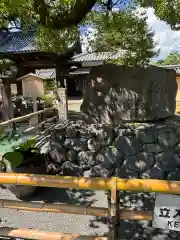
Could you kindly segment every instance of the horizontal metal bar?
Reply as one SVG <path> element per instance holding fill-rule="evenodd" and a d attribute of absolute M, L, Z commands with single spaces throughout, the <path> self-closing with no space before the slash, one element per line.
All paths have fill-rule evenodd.
<path fill-rule="evenodd" d="M 0 199 L 0 208 L 14 209 L 26 211 L 39 212 L 45 212 L 62 213 L 73 214 L 82 215 L 86 215 L 103 217 L 107 217 L 109 213 L 109 212 L 107 208 L 103 208 L 87 206 L 80 205 L 64 204 L 56 204 L 38 203 L 22 201 L 10 200 Z M 150 211 L 128 210 L 130 209 L 121 209 L 120 212 L 120 219 L 129 220 L 146 220 L 151 221 L 152 219 L 152 212 Z"/>
<path fill-rule="evenodd" d="M 85 236 L 77 234 L 67 234 L 56 232 L 47 232 L 29 229 L 18 229 L 6 227 L 1 227 L 0 230 L 0 236 L 5 236 L 21 238 L 29 239 L 42 240 L 71 240 L 75 239 L 90 240 L 107 240 L 107 237 L 89 236 Z"/>
<path fill-rule="evenodd" d="M 111 190 L 112 179 L 92 178 L 81 177 L 63 176 L 42 175 L 30 174 L 26 174 L 4 173 L 0 173 L 0 184 L 13 184 L 17 185 L 36 186 L 49 187 L 64 188 L 68 188 L 96 190 Z M 125 179 L 117 178 L 117 190 L 127 191 L 142 192 L 157 192 L 173 194 L 180 194 L 180 182 L 178 181 L 153 180 L 151 179 Z"/>
<path fill-rule="evenodd" d="M 0 127 L 1 127 L 7 126 L 15 122 L 21 122 L 21 121 L 29 119 L 33 117 L 49 111 L 54 110 L 54 108 L 44 108 L 46 109 L 42 110 L 28 114 L 24 116 L 19 117 L 11 119 L 7 121 L 0 123 Z"/>

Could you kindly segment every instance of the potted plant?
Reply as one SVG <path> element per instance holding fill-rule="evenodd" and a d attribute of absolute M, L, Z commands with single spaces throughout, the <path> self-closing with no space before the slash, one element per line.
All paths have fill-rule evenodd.
<path fill-rule="evenodd" d="M 35 139 L 27 139 L 27 140 L 15 147 L 14 147 L 13 151 L 9 151 L 5 153 L 2 157 L 1 170 L 3 172 L 19 173 L 40 174 L 44 174 L 46 171 L 45 163 L 45 159 L 44 155 L 40 153 L 36 147 L 35 148 L 36 143 Z M 4 186 L 8 189 L 20 199 L 23 199 L 32 195 L 35 191 L 37 187 L 25 186 L 8 184 L 4 184 Z"/>

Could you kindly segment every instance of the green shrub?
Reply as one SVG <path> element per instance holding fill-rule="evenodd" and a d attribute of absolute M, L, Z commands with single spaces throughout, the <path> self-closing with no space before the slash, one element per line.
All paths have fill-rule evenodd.
<path fill-rule="evenodd" d="M 43 99 L 45 103 L 45 107 L 52 107 L 53 105 L 53 101 L 55 98 L 53 95 L 49 94 L 45 94 L 43 98 Z"/>

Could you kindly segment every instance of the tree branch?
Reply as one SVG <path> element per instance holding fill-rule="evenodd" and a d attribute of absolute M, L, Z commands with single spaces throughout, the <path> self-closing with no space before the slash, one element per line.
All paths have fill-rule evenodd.
<path fill-rule="evenodd" d="M 77 0 L 70 10 L 65 10 L 67 11 L 60 12 L 55 16 L 50 16 L 50 9 L 49 5 L 45 3 L 45 0 L 34 0 L 34 6 L 36 13 L 40 15 L 40 20 L 41 24 L 52 29 L 61 29 L 71 27 L 76 25 L 80 23 L 83 19 L 93 7 L 97 1 L 98 0 Z"/>

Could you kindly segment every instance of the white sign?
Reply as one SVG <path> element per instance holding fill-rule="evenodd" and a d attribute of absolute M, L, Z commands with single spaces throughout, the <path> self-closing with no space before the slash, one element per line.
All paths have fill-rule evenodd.
<path fill-rule="evenodd" d="M 154 212 L 152 226 L 155 228 L 159 228 L 177 231 L 180 231 L 180 195 L 162 194 L 157 193 L 156 196 Z"/>
<path fill-rule="evenodd" d="M 18 93 L 17 90 L 17 84 L 11 84 L 11 93 L 13 94 L 17 94 Z"/>

